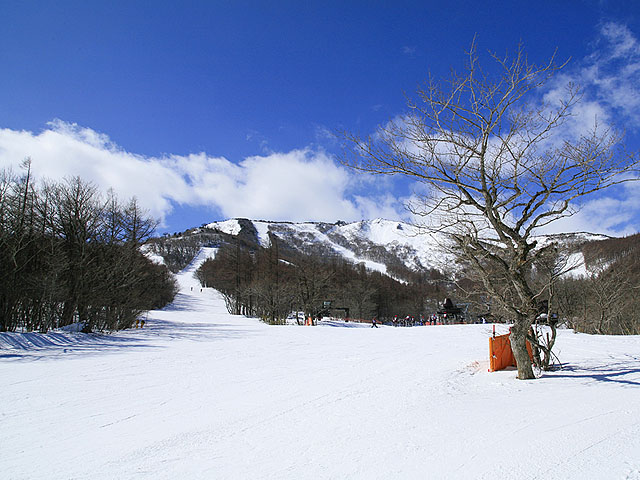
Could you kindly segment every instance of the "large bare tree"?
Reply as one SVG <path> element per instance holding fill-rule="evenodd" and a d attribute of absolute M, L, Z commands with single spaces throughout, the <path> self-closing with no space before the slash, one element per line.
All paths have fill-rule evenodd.
<path fill-rule="evenodd" d="M 358 170 L 374 174 L 403 175 L 423 184 L 425 188 L 409 206 L 412 211 L 422 216 L 423 226 L 444 233 L 458 253 L 478 274 L 487 292 L 508 311 L 513 321 L 511 340 L 520 380 L 535 378 L 526 347 L 526 335 L 539 313 L 541 291 L 531 282 L 531 266 L 551 247 L 538 241 L 536 235 L 542 227 L 574 213 L 582 198 L 614 185 L 637 178 L 638 157 L 625 151 L 617 131 L 595 121 L 589 130 L 577 129 L 585 122 L 574 122 L 573 109 L 581 100 L 580 90 L 569 84 L 561 95 L 544 95 L 554 75 L 563 68 L 553 59 L 542 65 L 530 64 L 521 45 L 512 53 L 502 56 L 491 54 L 488 68 L 481 67 L 476 49 L 473 43 L 466 57 L 465 69 L 442 81 L 428 80 L 408 102 L 409 111 L 367 137 L 345 132 L 347 148 L 345 163 Z"/>

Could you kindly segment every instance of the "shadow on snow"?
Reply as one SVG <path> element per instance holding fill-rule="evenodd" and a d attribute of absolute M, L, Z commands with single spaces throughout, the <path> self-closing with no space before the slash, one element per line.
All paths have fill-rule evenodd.
<path fill-rule="evenodd" d="M 50 332 L 45 334 L 37 333 L 0 333 L 0 361 L 4 359 L 32 361 L 71 354 L 75 355 L 82 354 L 87 355 L 117 351 L 168 347 L 171 341 L 181 340 L 209 342 L 235 338 L 246 338 L 256 334 L 231 322 L 219 323 L 196 322 L 188 323 L 175 322 L 151 317 L 141 330 L 129 329 L 111 333 Z"/>
<path fill-rule="evenodd" d="M 638 358 L 633 358 L 628 362 L 621 362 L 592 366 L 564 365 L 562 370 L 549 374 L 544 374 L 542 378 L 577 378 L 590 379 L 600 382 L 608 382 L 637 387 L 640 386 L 640 362 Z M 632 378 L 624 378 L 630 376 Z"/>

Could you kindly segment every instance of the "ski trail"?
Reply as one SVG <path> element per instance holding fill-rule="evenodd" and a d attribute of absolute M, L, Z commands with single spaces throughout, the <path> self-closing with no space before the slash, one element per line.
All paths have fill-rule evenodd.
<path fill-rule="evenodd" d="M 229 314 L 222 293 L 212 288 L 202 287 L 195 274 L 198 269 L 207 259 L 214 258 L 219 248 L 207 247 L 202 247 L 191 263 L 175 276 L 179 287 L 178 292 L 172 303 L 161 310 L 149 312 L 149 319 L 159 322 L 168 322 L 173 326 L 182 325 L 189 325 L 201 328 L 217 325 L 228 325 L 231 318 L 239 325 L 256 325 L 256 320 L 240 316 L 233 316 Z"/>
<path fill-rule="evenodd" d="M 200 283 L 195 276 L 195 273 L 200 266 L 209 258 L 215 258 L 218 248 L 206 247 L 202 247 L 198 254 L 194 258 L 189 265 L 176 275 L 176 278 L 180 287 L 180 291 L 184 293 L 190 292 L 191 289 L 200 288 Z"/>

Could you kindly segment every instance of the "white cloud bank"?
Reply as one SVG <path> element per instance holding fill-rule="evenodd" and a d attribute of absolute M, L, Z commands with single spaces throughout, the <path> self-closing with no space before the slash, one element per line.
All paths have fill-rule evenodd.
<path fill-rule="evenodd" d="M 399 219 L 402 205 L 389 196 L 378 199 L 350 194 L 352 190 L 362 187 L 362 181 L 346 169 L 338 165 L 325 152 L 306 149 L 249 157 L 236 164 L 222 157 L 212 157 L 203 153 L 187 155 L 169 155 L 161 157 L 148 157 L 128 152 L 111 142 L 108 136 L 87 128 L 57 120 L 39 133 L 0 129 L 0 168 L 12 168 L 16 170 L 25 157 L 32 158 L 32 170 L 37 177 L 57 180 L 70 176 L 79 176 L 98 185 L 104 191 L 112 187 L 123 199 L 135 196 L 154 217 L 165 219 L 175 204 L 198 207 L 204 206 L 220 212 L 225 217 L 241 217 L 299 221 L 309 220 L 318 221 L 357 220 L 381 216 Z"/>

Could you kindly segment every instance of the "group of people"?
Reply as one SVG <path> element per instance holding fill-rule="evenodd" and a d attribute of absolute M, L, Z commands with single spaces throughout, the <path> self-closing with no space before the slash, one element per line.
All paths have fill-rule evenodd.
<path fill-rule="evenodd" d="M 423 325 L 427 324 L 423 315 L 422 314 L 416 319 L 413 315 L 408 315 L 403 318 L 397 316 L 397 315 L 393 317 L 392 322 L 393 327 L 400 327 L 402 326 L 407 327 L 411 327 L 419 325 Z"/>
<path fill-rule="evenodd" d="M 413 315 L 408 315 L 403 318 L 396 315 L 392 318 L 391 323 L 394 327 L 409 327 L 427 325 L 431 325 L 435 324 L 437 320 L 437 316 L 435 315 L 430 316 L 427 321 L 422 314 L 416 319 Z M 372 323 L 371 328 L 378 328 L 379 321 L 376 317 L 372 317 Z"/>

